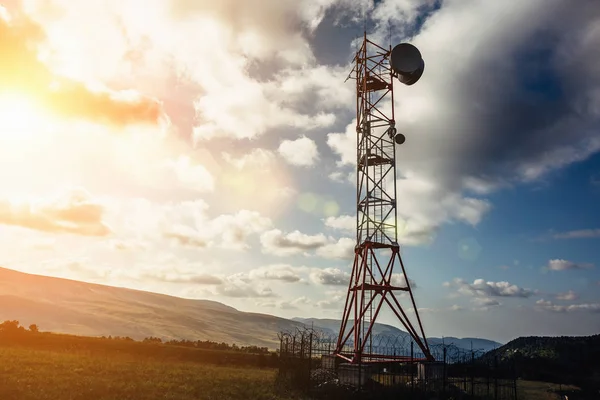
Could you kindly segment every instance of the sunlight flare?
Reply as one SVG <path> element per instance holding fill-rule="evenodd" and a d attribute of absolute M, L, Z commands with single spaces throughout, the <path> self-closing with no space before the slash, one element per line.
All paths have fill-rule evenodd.
<path fill-rule="evenodd" d="M 52 119 L 50 115 L 31 98 L 18 94 L 0 94 L 0 141 L 5 142 L 15 140 L 28 140 L 35 136 L 50 130 L 52 123 Z"/>

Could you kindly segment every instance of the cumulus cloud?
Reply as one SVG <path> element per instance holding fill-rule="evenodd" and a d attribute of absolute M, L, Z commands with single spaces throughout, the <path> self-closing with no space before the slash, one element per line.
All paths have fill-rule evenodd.
<path fill-rule="evenodd" d="M 245 168 L 270 168 L 275 159 L 275 155 L 272 151 L 260 148 L 254 148 L 248 153 L 235 157 L 229 153 L 223 151 L 222 156 L 225 161 L 233 165 L 237 168 L 241 170 Z"/>
<path fill-rule="evenodd" d="M 286 256 L 314 252 L 317 256 L 329 259 L 336 259 L 351 260 L 354 256 L 355 239 L 341 238 L 337 239 L 320 233 L 312 235 L 302 233 L 298 230 L 286 233 L 278 229 L 272 229 L 262 233 L 260 238 L 262 246 L 263 253 L 279 256 Z"/>
<path fill-rule="evenodd" d="M 410 32 L 412 42 L 420 48 L 427 65 L 423 78 L 412 87 L 396 86 L 396 119 L 399 130 L 407 135 L 407 142 L 398 148 L 398 170 L 405 179 L 398 186 L 398 214 L 408 227 L 401 242 L 417 244 L 430 241 L 441 224 L 457 220 L 474 225 L 491 209 L 489 201 L 481 197 L 507 186 L 535 181 L 558 169 L 585 159 L 600 150 L 600 141 L 595 133 L 600 116 L 599 76 L 598 61 L 589 56 L 600 44 L 600 35 L 595 27 L 600 11 L 589 1 L 574 10 L 567 1 L 555 1 L 551 5 L 539 0 L 526 3 L 511 1 L 491 3 L 469 0 L 464 2 L 443 2 L 418 28 L 415 17 L 423 18 L 422 7 L 434 9 L 433 2 L 407 1 L 384 1 L 376 5 L 372 14 L 381 27 L 372 37 L 386 40 L 389 24 L 419 31 Z M 353 166 L 355 162 L 356 132 L 352 122 L 345 131 L 328 135 L 328 144 L 339 156 L 339 165 Z M 406 40 L 406 31 L 401 29 L 396 40 Z M 449 59 L 461 61 L 448 70 Z M 500 20 L 504 23 L 489 25 L 489 20 Z M 433 209 L 435 213 L 431 216 L 426 212 Z M 402 198 L 411 199 L 403 204 Z"/>
<path fill-rule="evenodd" d="M 134 123 L 146 123 L 157 124 L 162 115 L 161 105 L 158 101 L 141 95 L 134 91 L 123 91 L 119 92 L 104 88 L 97 89 L 78 81 L 62 77 L 56 74 L 43 63 L 38 55 L 46 37 L 43 27 L 22 14 L 12 17 L 5 13 L 0 13 L 0 50 L 3 56 L 3 66 L 0 70 L 0 89 L 15 92 L 26 93 L 44 104 L 44 106 L 65 117 L 81 118 L 98 122 L 122 125 Z"/>
<path fill-rule="evenodd" d="M 484 307 L 499 306 L 502 304 L 495 299 L 487 297 L 478 297 L 476 298 L 472 298 L 471 301 L 473 303 L 477 306 L 480 307 Z"/>
<path fill-rule="evenodd" d="M 403 177 L 397 180 L 396 185 L 398 228 L 398 238 L 400 243 L 408 245 L 419 245 L 431 242 L 441 225 L 448 222 L 457 221 L 476 226 L 491 208 L 491 203 L 486 200 L 462 195 L 459 190 L 450 190 L 444 187 L 433 174 L 429 177 L 414 170 L 401 170 L 399 175 Z M 328 135 L 328 143 L 334 152 L 340 155 L 341 159 L 338 163 L 342 165 L 356 165 L 356 135 L 354 126 L 350 124 L 345 133 Z M 386 186 L 389 190 L 392 182 L 388 182 Z M 329 221 L 334 224 L 339 221 Z"/>
<path fill-rule="evenodd" d="M 314 86 L 323 86 L 332 74 L 327 68 L 320 74 L 309 45 L 303 32 L 312 30 L 318 25 L 329 2 L 248 2 L 241 4 L 226 1 L 216 7 L 212 3 L 202 1 L 177 7 L 176 20 L 205 21 L 204 36 L 219 37 L 218 41 L 194 45 L 199 54 L 212 54 L 213 63 L 204 63 L 202 70 L 190 75 L 205 91 L 195 102 L 198 122 L 193 135 L 198 140 L 222 136 L 238 138 L 252 138 L 278 126 L 292 126 L 302 129 L 311 129 L 332 124 L 335 119 L 335 115 L 325 110 L 332 108 L 328 101 L 321 105 L 321 109 L 301 110 L 294 102 L 293 96 L 285 96 L 298 87 L 305 93 L 314 91 Z M 275 75 L 268 82 L 258 80 L 248 74 L 246 70 L 258 63 L 278 67 L 284 71 Z M 192 69 L 191 57 L 181 55 L 180 60 Z M 307 69 L 316 71 L 307 75 L 301 71 Z M 297 86 L 298 80 L 302 80 L 303 86 Z M 227 95 L 233 91 L 238 95 L 234 96 Z"/>
<path fill-rule="evenodd" d="M 18 226 L 35 230 L 58 233 L 68 233 L 86 236 L 106 236 L 111 234 L 111 230 L 104 220 L 105 212 L 105 207 L 97 201 L 83 188 L 73 188 L 53 198 L 21 202 L 6 200 L 0 200 L 0 224 Z"/>
<path fill-rule="evenodd" d="M 334 216 L 328 217 L 324 220 L 325 226 L 329 227 L 333 229 L 340 230 L 346 232 L 354 232 L 356 228 L 356 217 L 348 215 L 343 215 L 335 217 Z"/>
<path fill-rule="evenodd" d="M 274 229 L 262 233 L 260 238 L 264 253 L 280 256 L 285 256 L 299 254 L 311 250 L 316 250 L 328 244 L 331 241 L 323 234 L 308 235 L 296 230 L 287 234 L 278 229 Z"/>
<path fill-rule="evenodd" d="M 276 264 L 257 268 L 249 271 L 248 276 L 250 279 L 262 281 L 268 280 L 271 281 L 280 281 L 290 283 L 295 283 L 300 281 L 301 277 L 298 272 L 297 269 L 289 265 L 281 264 Z"/>
<path fill-rule="evenodd" d="M 342 81 L 346 71 L 345 67 L 330 68 L 318 64 L 309 42 L 326 12 L 337 0 L 291 2 L 267 1 L 248 1 L 242 3 L 226 0 L 216 5 L 209 1 L 152 1 L 145 3 L 143 15 L 126 3 L 108 2 L 85 6 L 62 0 L 33 0 L 26 3 L 26 12 L 45 26 L 48 35 L 49 63 L 71 75 L 103 81 L 146 80 L 145 85 L 155 90 L 172 91 L 173 86 L 166 82 L 165 76 L 177 77 L 177 81 L 196 88 L 193 96 L 193 137 L 196 143 L 210 138 L 223 137 L 242 139 L 256 137 L 274 128 L 291 126 L 305 131 L 330 125 L 336 121 L 335 111 L 342 105 L 347 108 L 346 96 L 351 96 L 351 91 L 331 83 Z M 198 41 L 188 41 L 189 37 L 203 37 Z M 58 14 L 48 10 L 62 10 Z M 85 59 L 79 55 L 85 51 Z"/>
<path fill-rule="evenodd" d="M 406 287 L 408 286 L 405 275 L 401 273 L 393 273 L 390 282 L 393 286 L 402 287 Z M 409 278 L 409 282 L 412 290 L 416 289 L 417 285 L 415 281 Z"/>
<path fill-rule="evenodd" d="M 600 313 L 600 303 L 586 303 L 566 305 L 557 305 L 547 300 L 541 299 L 536 302 L 537 309 L 548 311 L 560 313 L 583 312 Z"/>
<path fill-rule="evenodd" d="M 208 223 L 208 228 L 216 234 L 221 236 L 221 241 L 220 245 L 225 248 L 244 250 L 250 248 L 246 241 L 249 235 L 263 232 L 271 227 L 272 223 L 271 219 L 263 216 L 259 213 L 255 211 L 241 210 L 233 214 L 220 215 Z"/>
<path fill-rule="evenodd" d="M 305 136 L 295 140 L 286 140 L 282 141 L 278 149 L 279 154 L 290 164 L 292 165 L 305 167 L 314 165 L 318 158 L 318 152 L 316 144 L 313 140 Z"/>
<path fill-rule="evenodd" d="M 573 290 L 569 290 L 569 291 L 562 293 L 557 294 L 556 297 L 557 300 L 570 301 L 576 300 L 579 296 Z"/>
<path fill-rule="evenodd" d="M 111 220 L 122 237 L 133 237 L 156 242 L 166 238 L 174 245 L 195 248 L 220 248 L 241 251 L 249 249 L 248 237 L 252 235 L 258 234 L 272 227 L 272 220 L 257 212 L 243 209 L 231 214 L 211 215 L 208 204 L 203 200 L 157 203 L 144 199 L 136 199 L 116 199 L 106 200 Z"/>
<path fill-rule="evenodd" d="M 555 271 L 573 270 L 582 269 L 588 269 L 593 268 L 593 264 L 587 263 L 577 263 L 570 261 L 562 259 L 550 259 L 546 267 L 548 270 Z"/>
<path fill-rule="evenodd" d="M 332 243 L 326 244 L 320 247 L 316 250 L 316 254 L 324 258 L 333 259 L 339 259 L 350 260 L 354 258 L 354 251 L 356 243 L 355 239 L 347 238 L 341 238 L 337 241 Z"/>
<path fill-rule="evenodd" d="M 523 288 L 505 281 L 495 282 L 482 279 L 475 279 L 473 283 L 469 283 L 463 279 L 459 278 L 455 278 L 452 282 L 445 282 L 443 286 L 456 288 L 459 293 L 468 296 L 473 296 L 482 298 L 491 297 L 514 297 L 527 298 L 535 295 L 538 291 L 530 289 Z"/>
<path fill-rule="evenodd" d="M 121 251 L 136 250 L 146 250 L 148 245 L 149 244 L 139 240 L 131 239 L 126 240 L 120 239 L 114 239 L 109 241 L 108 242 L 108 246 L 113 250 Z"/>
<path fill-rule="evenodd" d="M 198 248 L 203 248 L 208 246 L 209 240 L 207 236 L 203 235 L 195 229 L 191 227 L 185 225 L 181 225 L 177 224 L 169 227 L 164 230 L 163 234 L 164 238 L 172 240 L 177 244 L 185 247 Z"/>
<path fill-rule="evenodd" d="M 318 284 L 327 285 L 337 285 L 346 286 L 349 284 L 350 276 L 349 272 L 345 271 L 335 268 L 327 268 L 323 269 L 316 269 L 310 273 L 310 277 L 312 281 Z"/>
<path fill-rule="evenodd" d="M 198 247 L 216 246 L 228 249 L 239 250 L 245 250 L 249 248 L 247 241 L 249 235 L 262 232 L 271 227 L 271 219 L 262 216 L 256 212 L 245 210 L 241 210 L 233 214 L 224 214 L 211 219 L 206 215 L 198 215 L 191 225 L 176 223 L 164 223 L 164 236 L 175 240 L 180 244 L 185 246 Z"/>
<path fill-rule="evenodd" d="M 166 163 L 166 168 L 173 172 L 178 182 L 180 182 L 185 188 L 200 192 L 210 192 L 214 190 L 215 184 L 215 179 L 213 176 L 203 165 L 195 163 L 191 160 L 189 156 L 180 156 L 179 158 L 172 160 L 168 160 Z"/>
<path fill-rule="evenodd" d="M 328 296 L 324 299 L 315 302 L 315 307 L 327 310 L 335 310 L 339 311 L 343 306 L 343 302 L 346 296 L 347 292 L 342 290 L 331 290 L 324 293 Z"/>

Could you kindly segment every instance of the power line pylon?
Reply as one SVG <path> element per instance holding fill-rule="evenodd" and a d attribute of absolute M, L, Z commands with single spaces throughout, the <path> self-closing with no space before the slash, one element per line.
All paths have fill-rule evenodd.
<path fill-rule="evenodd" d="M 411 358 L 404 355 L 384 354 L 372 345 L 373 327 L 383 307 L 387 306 L 395 315 L 420 349 L 426 360 L 433 360 L 415 302 L 410 283 L 400 253 L 400 247 L 397 241 L 396 186 L 396 145 L 404 143 L 405 137 L 396 131 L 395 124 L 393 82 L 395 78 L 407 85 L 412 85 L 421 77 L 424 67 L 420 52 L 411 44 L 401 44 L 395 47 L 386 49 L 369 40 L 365 32 L 362 45 L 356 54 L 354 67 L 349 77 L 356 80 L 357 184 L 357 221 L 355 255 L 335 355 L 351 363 L 362 363 L 388 361 L 403 361 Z M 419 331 L 415 327 L 395 294 L 400 291 L 409 297 Z M 403 275 L 393 273 L 399 266 Z"/>

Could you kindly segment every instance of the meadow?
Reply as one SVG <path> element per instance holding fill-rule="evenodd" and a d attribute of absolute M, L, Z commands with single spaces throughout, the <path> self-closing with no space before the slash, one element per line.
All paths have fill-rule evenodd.
<path fill-rule="evenodd" d="M 18 327 L 18 321 L 0 323 L 0 400 L 77 400 L 81 399 L 166 400 L 208 400 L 217 399 L 298 400 L 304 397 L 277 384 L 278 356 L 261 348 L 239 348 L 219 343 L 182 341 L 183 345 L 173 343 L 167 344 L 151 340 L 137 342 L 127 338 L 98 338 L 37 332 L 37 329 Z M 545 400 L 561 399 L 556 393 L 557 389 L 569 390 L 575 387 L 548 383 L 518 380 L 518 399 Z"/>
<path fill-rule="evenodd" d="M 270 368 L 220 366 L 195 362 L 171 360 L 162 358 L 142 357 L 130 354 L 102 353 L 82 350 L 64 351 L 38 349 L 25 346 L 0 346 L 0 399 L 21 400 L 79 400 L 88 399 L 107 400 L 111 399 L 134 400 L 174 399 L 183 400 L 199 399 L 203 400 L 230 399 L 284 400 L 298 398 L 289 394 L 278 393 L 275 388 L 276 369 Z"/>

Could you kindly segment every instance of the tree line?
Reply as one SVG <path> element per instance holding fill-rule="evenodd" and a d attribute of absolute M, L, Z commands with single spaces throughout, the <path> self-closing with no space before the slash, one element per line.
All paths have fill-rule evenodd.
<path fill-rule="evenodd" d="M 266 347 L 252 346 L 239 346 L 235 344 L 230 344 L 223 342 L 219 342 L 207 340 L 169 340 L 164 340 L 158 337 L 149 336 L 143 339 L 140 343 L 152 344 L 156 344 L 214 350 L 229 351 L 257 354 L 267 354 L 271 351 Z M 30 334 L 37 334 L 42 333 L 36 324 L 32 324 L 27 328 L 21 326 L 19 320 L 6 320 L 0 324 L 0 336 L 14 336 Z M 111 336 L 101 336 L 100 339 L 107 340 L 114 340 L 135 342 L 137 341 L 127 336 Z"/>

